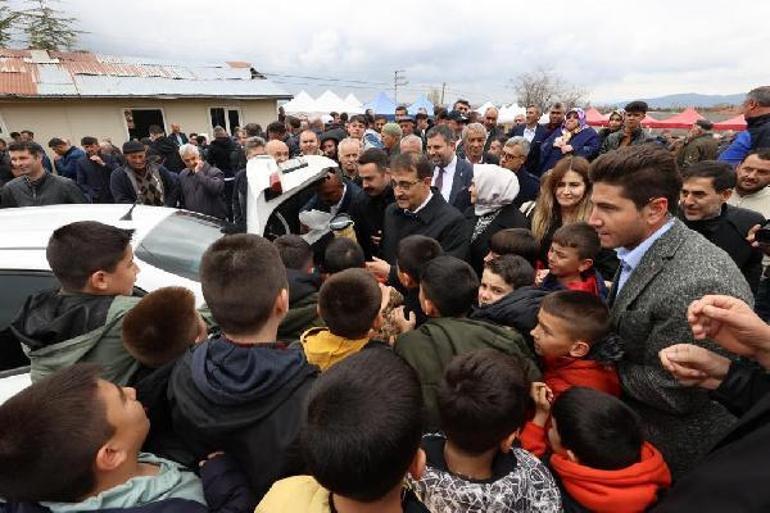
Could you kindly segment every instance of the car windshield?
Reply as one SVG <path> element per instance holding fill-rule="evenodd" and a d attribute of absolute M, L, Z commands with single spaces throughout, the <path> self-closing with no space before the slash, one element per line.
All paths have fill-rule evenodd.
<path fill-rule="evenodd" d="M 137 258 L 164 271 L 178 275 L 199 282 L 199 266 L 203 254 L 210 244 L 223 236 L 222 229 L 223 225 L 221 221 L 212 218 L 189 212 L 180 211 L 171 215 L 154 227 L 135 249 L 135 254 Z"/>

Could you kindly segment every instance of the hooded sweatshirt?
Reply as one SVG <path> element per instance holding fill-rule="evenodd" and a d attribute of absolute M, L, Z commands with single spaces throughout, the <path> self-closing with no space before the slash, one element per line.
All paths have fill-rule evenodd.
<path fill-rule="evenodd" d="M 530 332 L 537 326 L 537 316 L 543 299 L 547 296 L 548 292 L 529 286 L 525 286 L 516 289 L 493 304 L 474 307 L 471 314 L 470 318 L 510 327 L 522 334 L 532 348 L 533 341 Z"/>
<path fill-rule="evenodd" d="M 120 385 L 126 385 L 140 366 L 125 350 L 121 340 L 122 322 L 124 315 L 141 299 L 137 297 L 60 293 L 57 289 L 34 294 L 28 298 L 11 326 L 11 330 L 20 342 L 31 363 L 31 380 L 35 382 L 55 371 L 82 362 L 97 363 L 103 367 L 103 378 Z"/>
<path fill-rule="evenodd" d="M 532 380 L 540 377 L 540 373 L 534 362 L 534 356 L 521 335 L 514 330 L 471 319 L 442 317 L 444 318 L 432 318 L 418 328 L 400 335 L 396 340 L 394 350 L 416 370 L 421 383 L 426 412 L 426 429 L 438 429 L 438 417 L 437 392 L 447 366 L 454 356 L 478 349 L 491 348 L 507 354 L 519 356 L 528 379 Z"/>
<path fill-rule="evenodd" d="M 561 481 L 566 503 L 568 498 L 573 500 L 588 510 L 598 513 L 635 513 L 644 511 L 655 503 L 660 490 L 671 486 L 671 474 L 660 452 L 648 442 L 644 442 L 641 453 L 641 461 L 623 469 L 613 470 L 601 470 L 588 467 L 572 461 L 558 454 L 554 454 L 550 460 L 550 466 L 553 472 Z"/>
<path fill-rule="evenodd" d="M 305 399 L 318 371 L 307 362 L 300 348 L 285 348 L 277 344 L 237 345 L 219 334 L 189 350 L 181 359 L 172 373 L 168 391 L 174 429 L 186 442 L 195 456 L 201 458 L 213 451 L 222 450 L 236 458 L 247 475 L 257 498 L 261 498 L 275 480 L 298 473 L 301 467 L 296 441 L 305 410 Z"/>
<path fill-rule="evenodd" d="M 278 340 L 293 342 L 299 340 L 301 336 L 307 329 L 324 325 L 323 321 L 318 314 L 317 307 L 320 284 L 320 276 L 315 273 L 308 273 L 292 269 L 287 269 L 287 275 L 289 286 L 289 300 L 290 310 L 279 325 Z"/>
<path fill-rule="evenodd" d="M 361 350 L 369 341 L 368 337 L 360 339 L 348 339 L 334 334 L 327 328 L 318 327 L 312 328 L 303 334 L 301 338 L 301 344 L 308 362 L 319 367 L 322 372 L 345 358 L 354 354 Z"/>

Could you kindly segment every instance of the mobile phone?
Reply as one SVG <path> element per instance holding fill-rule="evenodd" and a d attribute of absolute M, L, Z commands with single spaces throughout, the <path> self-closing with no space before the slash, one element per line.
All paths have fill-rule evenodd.
<path fill-rule="evenodd" d="M 756 242 L 763 244 L 770 244 L 770 228 L 763 227 L 756 232 L 755 237 Z"/>

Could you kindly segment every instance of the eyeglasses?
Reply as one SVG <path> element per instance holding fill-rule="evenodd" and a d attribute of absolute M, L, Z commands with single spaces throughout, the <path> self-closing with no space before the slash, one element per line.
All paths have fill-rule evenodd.
<path fill-rule="evenodd" d="M 522 155 L 514 155 L 514 154 L 503 151 L 502 153 L 502 157 L 503 159 L 507 159 L 514 160 L 514 159 L 521 160 L 525 159 L 526 157 Z"/>
<path fill-rule="evenodd" d="M 399 181 L 401 182 L 393 181 L 391 183 L 393 189 L 394 189 L 398 188 L 404 191 L 408 191 L 415 185 L 421 182 L 420 180 L 416 180 L 411 182 Z"/>

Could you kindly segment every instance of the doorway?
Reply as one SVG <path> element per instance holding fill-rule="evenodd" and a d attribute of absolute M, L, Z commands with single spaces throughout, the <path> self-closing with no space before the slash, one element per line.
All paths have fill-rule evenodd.
<path fill-rule="evenodd" d="M 152 125 L 159 125 L 165 132 L 165 120 L 161 109 L 125 109 L 124 114 L 129 135 L 129 139 L 138 139 L 149 137 L 149 127 Z"/>

